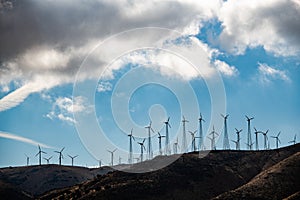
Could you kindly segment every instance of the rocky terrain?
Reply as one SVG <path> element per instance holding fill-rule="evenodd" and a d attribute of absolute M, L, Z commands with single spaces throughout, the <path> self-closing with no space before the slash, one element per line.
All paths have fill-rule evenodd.
<path fill-rule="evenodd" d="M 70 167 L 53 165 L 28 167 L 27 171 L 22 173 L 21 177 L 15 172 L 21 168 L 6 168 L 0 170 L 1 180 L 9 185 L 7 189 L 0 190 L 0 195 L 13 193 L 22 199 L 30 198 L 47 199 L 164 199 L 261 199 L 299 199 L 300 185 L 298 175 L 300 171 L 300 144 L 295 145 L 275 150 L 259 151 L 238 151 L 230 150 L 226 151 L 220 150 L 212 151 L 206 156 L 200 159 L 198 152 L 185 154 L 172 164 L 162 169 L 147 173 L 129 173 L 118 171 L 111 171 L 110 173 L 108 168 L 100 173 L 98 168 L 97 174 L 96 172 L 87 168 L 79 169 L 75 167 Z M 43 181 L 37 186 L 35 179 L 40 176 L 42 170 L 52 172 L 44 175 Z M 148 160 L 146 162 L 132 166 L 132 168 L 139 168 L 151 164 Z M 154 158 L 154 162 L 160 162 L 161 159 L 168 159 L 168 157 L 162 156 Z M 31 176 L 26 176 L 30 170 L 36 170 L 36 178 L 32 177 L 33 172 L 30 172 Z M 36 187 L 44 188 L 37 191 L 34 191 Z M 50 188 L 51 184 L 57 189 Z M 41 191 L 46 191 L 41 195 Z M 10 191 L 17 191 L 16 193 Z"/>

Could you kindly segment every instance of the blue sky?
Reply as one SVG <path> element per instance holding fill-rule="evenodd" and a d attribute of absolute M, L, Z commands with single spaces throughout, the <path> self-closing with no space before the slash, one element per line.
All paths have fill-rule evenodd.
<path fill-rule="evenodd" d="M 255 118 L 252 122 L 252 138 L 254 138 L 253 126 L 262 131 L 269 129 L 269 136 L 274 136 L 280 131 L 281 146 L 286 146 L 293 138 L 295 134 L 300 137 L 299 117 L 300 87 L 300 29 L 300 4 L 296 1 L 209 1 L 171 1 L 161 2 L 151 1 L 147 3 L 120 1 L 113 2 L 101 1 L 88 1 L 84 4 L 79 0 L 71 4 L 66 0 L 58 4 L 53 1 L 42 2 L 34 0 L 25 2 L 16 1 L 1 3 L 0 14 L 3 19 L 0 23 L 1 30 L 0 65 L 0 167 L 26 165 L 25 154 L 30 155 L 30 164 L 37 164 L 37 144 L 41 145 L 48 157 L 53 156 L 51 163 L 58 163 L 58 156 L 53 151 L 65 147 L 63 164 L 71 164 L 67 154 L 80 156 L 74 160 L 76 165 L 85 166 L 97 166 L 99 158 L 107 166 L 110 162 L 110 154 L 105 150 L 117 148 L 114 163 L 118 163 L 119 155 L 126 164 L 128 157 L 128 134 L 132 128 L 138 142 L 147 135 L 146 127 L 151 119 L 154 131 L 152 143 L 156 156 L 158 148 L 157 130 L 164 134 L 163 121 L 170 117 L 170 138 L 173 143 L 178 136 L 181 144 L 182 126 L 180 122 L 183 114 L 190 121 L 187 125 L 187 131 L 198 130 L 198 117 L 200 111 L 206 121 L 203 126 L 205 134 L 210 133 L 214 124 L 220 136 L 217 145 L 218 150 L 222 147 L 223 133 L 221 113 L 229 113 L 228 128 L 230 141 L 236 139 L 234 128 L 242 129 L 241 145 L 244 150 L 247 139 L 245 114 Z M 167 30 L 145 29 L 122 33 L 124 31 L 143 27 L 161 27 Z M 139 146 L 134 142 L 135 157 L 139 156 Z M 32 20 L 32 24 L 23 27 L 24 19 Z M 271 149 L 275 147 L 275 140 L 269 137 Z M 263 147 L 263 138 L 260 134 L 258 146 Z M 124 54 L 116 54 L 127 49 L 131 50 Z M 96 130 L 100 127 L 104 137 Z M 285 10 L 290 10 L 284 15 L 279 14 Z M 9 24 L 15 29 L 11 29 L 4 24 Z M 189 142 L 192 137 L 187 133 Z M 150 15 L 156 10 L 156 16 Z M 98 127 L 92 125 L 95 120 Z M 36 20 L 34 13 L 41 20 Z M 205 144 L 209 149 L 209 141 Z M 191 66 L 197 61 L 197 66 Z M 235 145 L 230 142 L 231 148 Z"/>

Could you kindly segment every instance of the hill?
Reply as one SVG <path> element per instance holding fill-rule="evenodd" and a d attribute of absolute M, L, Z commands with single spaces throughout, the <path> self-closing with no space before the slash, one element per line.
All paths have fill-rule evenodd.
<path fill-rule="evenodd" d="M 293 195 L 297 196 L 297 191 L 299 187 L 299 182 L 292 170 L 299 165 L 299 156 L 300 144 L 275 150 L 259 151 L 221 151 L 223 150 L 211 151 L 205 158 L 199 158 L 198 152 L 186 154 L 167 167 L 153 172 L 138 174 L 115 171 L 104 175 L 98 176 L 94 179 L 72 187 L 52 191 L 40 196 L 40 199 L 143 199 L 210 199 L 215 198 L 220 199 L 224 198 L 231 199 L 239 199 L 243 197 L 243 192 L 247 190 L 250 194 L 256 192 L 255 187 L 260 188 L 261 199 L 288 197 L 293 198 Z M 268 190 L 278 183 L 283 182 L 284 189 L 280 190 L 280 195 Z M 157 157 L 155 162 L 158 162 L 165 157 Z M 282 175 L 278 175 L 280 171 L 285 171 Z M 291 190 L 284 190 L 287 186 Z M 146 161 L 141 165 L 147 165 Z M 259 184 L 267 184 L 263 187 Z M 284 177 L 287 173 L 288 177 Z M 262 181 L 265 179 L 270 181 Z M 229 195 L 237 195 L 232 197 Z"/>
<path fill-rule="evenodd" d="M 4 187 L 5 185 L 6 190 L 17 191 L 28 196 L 36 196 L 40 195 L 45 192 L 50 190 L 72 186 L 83 182 L 92 179 L 99 174 L 104 174 L 112 170 L 108 167 L 91 169 L 83 167 L 62 166 L 56 165 L 37 165 L 35 166 L 14 167 L 2 168 L 0 170 L 0 182 L 3 186 L 1 195 L 5 193 Z"/>

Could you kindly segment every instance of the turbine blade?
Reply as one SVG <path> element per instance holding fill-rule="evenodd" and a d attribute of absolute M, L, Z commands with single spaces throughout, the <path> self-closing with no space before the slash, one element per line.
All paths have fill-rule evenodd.
<path fill-rule="evenodd" d="M 64 146 L 60 152 L 62 152 L 65 148 Z"/>

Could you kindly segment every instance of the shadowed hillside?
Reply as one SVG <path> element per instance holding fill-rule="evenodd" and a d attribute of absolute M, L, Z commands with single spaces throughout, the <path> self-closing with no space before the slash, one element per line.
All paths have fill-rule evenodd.
<path fill-rule="evenodd" d="M 24 191 L 29 194 L 36 196 L 53 189 L 62 188 L 72 186 L 76 184 L 84 182 L 84 181 L 93 179 L 97 174 L 102 174 L 106 173 L 111 170 L 110 168 L 92 169 L 81 167 L 62 166 L 56 165 L 44 165 L 38 166 L 11 167 L 0 169 L 1 176 L 0 181 L 4 182 L 7 185 L 15 188 L 19 191 Z"/>
<path fill-rule="evenodd" d="M 283 148 L 277 150 L 259 151 L 212 151 L 205 157 L 200 159 L 198 153 L 192 153 L 186 154 L 169 166 L 160 170 L 148 173 L 140 174 L 134 174 L 116 171 L 100 176 L 93 180 L 68 188 L 49 192 L 40 197 L 42 199 L 69 199 L 73 198 L 88 199 L 190 199 L 211 199 L 229 191 L 249 185 L 261 184 L 261 182 L 254 180 L 258 177 L 268 177 L 268 174 L 276 172 L 276 169 L 283 171 L 287 168 L 285 173 L 289 174 L 289 170 L 299 165 L 299 154 L 294 154 L 300 151 L 300 144 Z M 287 197 L 296 192 L 295 189 L 299 188 L 299 181 L 291 174 L 284 179 L 280 179 L 281 176 L 273 176 L 268 183 L 268 187 L 261 187 L 261 193 L 264 194 L 264 188 L 267 189 L 278 182 L 284 181 L 285 188 L 291 185 L 296 185 L 291 191 L 283 190 L 281 197 Z M 235 198 L 241 198 L 242 189 L 240 193 L 236 193 Z M 272 196 L 272 192 L 266 194 L 266 199 Z M 159 157 L 155 159 L 163 159 L 163 157 Z"/>

